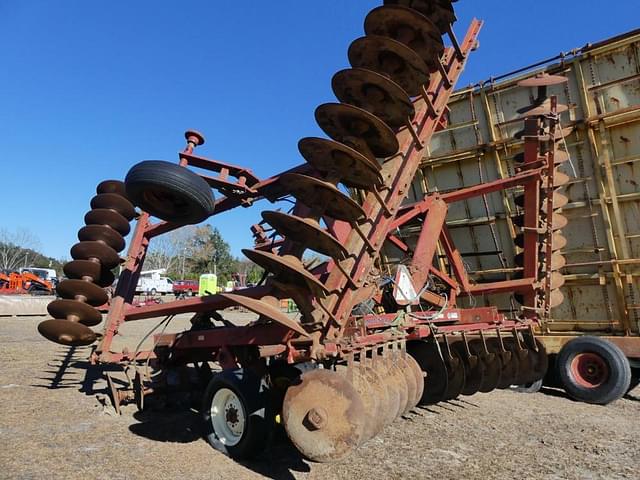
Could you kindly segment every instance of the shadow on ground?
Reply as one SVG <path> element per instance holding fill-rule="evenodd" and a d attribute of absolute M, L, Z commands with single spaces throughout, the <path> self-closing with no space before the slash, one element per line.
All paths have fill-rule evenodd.
<path fill-rule="evenodd" d="M 129 426 L 129 430 L 135 434 L 153 441 L 175 443 L 189 443 L 199 441 L 206 442 L 200 413 L 193 409 L 168 408 L 151 409 L 140 412 L 136 412 L 133 416 L 137 422 Z M 310 466 L 293 446 L 288 439 L 283 429 L 278 428 L 267 450 L 261 456 L 254 460 L 236 462 L 240 465 L 254 472 L 269 478 L 280 480 L 287 480 L 295 478 L 292 472 L 310 472 Z"/>

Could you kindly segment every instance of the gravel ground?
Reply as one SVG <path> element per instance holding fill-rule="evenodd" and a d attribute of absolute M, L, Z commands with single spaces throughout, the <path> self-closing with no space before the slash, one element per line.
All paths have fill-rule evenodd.
<path fill-rule="evenodd" d="M 48 342 L 39 336 L 35 328 L 42 318 L 0 318 L 0 382 L 0 479 L 52 478 L 133 479 L 141 478 L 240 479 L 267 478 L 281 479 L 422 478 L 455 479 L 509 479 L 529 477 L 551 479 L 640 479 L 640 456 L 637 449 L 640 436 L 640 388 L 613 405 L 602 407 L 573 402 L 560 391 L 548 389 L 540 393 L 528 395 L 505 391 L 480 394 L 416 411 L 386 429 L 340 464 L 312 464 L 299 457 L 284 437 L 278 439 L 259 461 L 239 464 L 210 448 L 202 437 L 198 414 L 187 409 L 138 413 L 133 405 L 124 407 L 122 416 L 116 416 L 110 407 L 104 405 L 105 383 L 94 369 L 87 369 L 88 348 L 69 349 Z M 149 329 L 155 322 L 143 321 L 127 327 L 124 343 Z M 186 324 L 186 318 L 180 318 L 175 323 Z"/>

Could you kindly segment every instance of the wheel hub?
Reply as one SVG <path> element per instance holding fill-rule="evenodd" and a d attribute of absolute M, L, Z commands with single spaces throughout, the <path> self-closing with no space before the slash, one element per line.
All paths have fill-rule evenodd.
<path fill-rule="evenodd" d="M 595 388 L 605 383 L 609 376 L 609 369 L 607 364 L 603 358 L 595 353 L 585 352 L 575 356 L 571 363 L 571 371 L 577 383 L 582 386 L 588 388 Z"/>

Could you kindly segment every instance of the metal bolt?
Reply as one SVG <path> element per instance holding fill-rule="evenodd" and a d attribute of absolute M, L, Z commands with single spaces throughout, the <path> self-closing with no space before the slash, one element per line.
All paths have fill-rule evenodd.
<path fill-rule="evenodd" d="M 317 408 L 313 408 L 308 412 L 307 417 L 311 425 L 317 429 L 322 429 L 327 424 L 328 418 L 328 414 L 323 408 L 319 407 Z"/>

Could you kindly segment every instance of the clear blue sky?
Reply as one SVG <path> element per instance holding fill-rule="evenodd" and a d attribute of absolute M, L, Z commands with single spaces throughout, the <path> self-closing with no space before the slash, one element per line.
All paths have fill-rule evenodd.
<path fill-rule="evenodd" d="M 28 228 L 39 237 L 44 254 L 66 258 L 98 182 L 107 178 L 123 178 L 132 164 L 145 159 L 176 160 L 184 129 L 195 128 L 206 134 L 207 143 L 199 153 L 252 168 L 258 176 L 268 177 L 302 162 L 296 147 L 299 138 L 320 133 L 312 118 L 316 105 L 333 100 L 329 82 L 334 72 L 348 66 L 346 56 L 349 43 L 361 35 L 366 12 L 383 2 L 366 0 L 186 1 L 0 0 L 0 42 L 2 46 L 0 82 L 0 157 L 2 161 L 0 228 Z M 640 27 L 638 0 L 613 1 L 610 12 L 595 0 L 550 1 L 461 0 L 457 4 L 459 37 L 473 15 L 485 20 L 480 49 L 473 55 L 461 85 L 469 84 L 580 46 Z M 250 210 L 239 210 L 213 218 L 236 254 L 251 244 L 249 227 L 269 205 L 263 201 Z"/>

